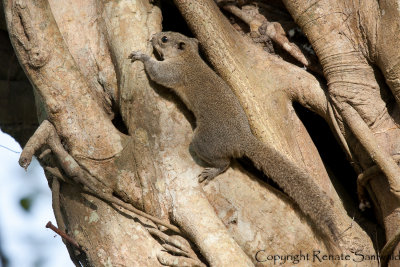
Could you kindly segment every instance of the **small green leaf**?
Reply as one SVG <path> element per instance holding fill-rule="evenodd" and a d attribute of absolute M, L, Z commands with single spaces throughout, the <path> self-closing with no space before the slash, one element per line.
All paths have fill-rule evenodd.
<path fill-rule="evenodd" d="M 32 206 L 32 197 L 30 196 L 26 196 L 28 197 L 21 198 L 20 201 L 20 205 L 24 211 L 29 212 Z"/>

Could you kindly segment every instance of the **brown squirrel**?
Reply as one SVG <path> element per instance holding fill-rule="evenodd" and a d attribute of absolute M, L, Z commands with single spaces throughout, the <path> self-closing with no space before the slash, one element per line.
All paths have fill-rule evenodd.
<path fill-rule="evenodd" d="M 172 89 L 183 101 L 188 108 L 193 112 L 196 119 L 196 126 L 191 146 L 198 157 L 208 164 L 210 168 L 205 168 L 199 176 L 199 182 L 212 179 L 227 169 L 232 158 L 239 158 L 245 156 L 251 160 L 257 168 L 278 184 L 299 206 L 304 213 L 308 215 L 321 230 L 335 241 L 339 240 L 339 231 L 335 223 L 335 216 L 332 201 L 314 182 L 312 177 L 306 172 L 292 163 L 290 159 L 267 144 L 262 143 L 252 134 L 247 117 L 238 99 L 227 84 L 203 61 L 198 52 L 198 40 L 174 32 L 161 32 L 153 36 L 151 42 L 155 50 L 163 60 L 158 61 L 143 53 L 136 51 L 128 55 L 132 62 L 138 60 L 143 62 L 147 73 L 152 80 L 161 85 Z"/>

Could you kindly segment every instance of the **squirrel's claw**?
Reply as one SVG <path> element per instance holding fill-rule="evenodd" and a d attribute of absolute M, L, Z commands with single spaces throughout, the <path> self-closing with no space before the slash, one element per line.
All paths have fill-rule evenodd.
<path fill-rule="evenodd" d="M 135 61 L 144 59 L 144 57 L 148 56 L 143 53 L 139 51 L 133 51 L 128 57 L 129 60 L 130 58 L 131 62 L 135 62 Z"/>

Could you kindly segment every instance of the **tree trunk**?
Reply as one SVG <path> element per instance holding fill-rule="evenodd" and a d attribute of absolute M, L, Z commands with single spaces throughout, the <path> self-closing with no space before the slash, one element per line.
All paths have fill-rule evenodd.
<path fill-rule="evenodd" d="M 69 0 L 62 3 L 52 0 L 3 0 L 5 17 L 2 22 L 0 59 L 10 64 L 5 68 L 0 65 L 1 128 L 25 146 L 20 161 L 21 166 L 27 168 L 33 155 L 38 157 L 49 181 L 58 228 L 75 241 L 64 240 L 75 266 L 270 266 L 274 264 L 294 265 L 298 258 L 300 266 L 376 266 L 378 262 L 398 266 L 387 256 L 400 254 L 398 243 L 400 172 L 397 162 L 399 151 L 399 58 L 399 4 L 395 1 L 346 1 L 324 0 L 240 1 L 184 0 L 154 2 L 145 0 L 87 1 Z M 132 64 L 127 57 L 133 51 L 139 50 L 151 54 L 152 48 L 149 39 L 164 28 L 195 36 L 199 40 L 202 54 L 208 63 L 230 86 L 246 112 L 253 132 L 262 142 L 269 144 L 311 175 L 316 183 L 332 200 L 341 237 L 337 245 L 341 251 L 333 249 L 312 221 L 300 211 L 295 203 L 244 160 L 235 161 L 227 171 L 206 185 L 196 182 L 201 169 L 199 160 L 188 151 L 196 121 L 178 97 L 149 80 L 141 63 Z M 318 131 L 326 123 L 336 139 L 322 152 L 308 132 Z M 286 37 L 297 24 L 315 50 L 310 52 L 298 47 L 307 43 L 304 37 L 300 41 Z M 357 193 L 363 206 L 372 201 L 374 214 L 370 220 L 358 210 Z M 318 114 L 325 122 L 315 122 L 302 117 L 306 109 Z M 345 165 L 340 157 L 345 157 L 358 176 L 349 171 L 343 174 L 339 169 Z M 15 55 L 34 89 L 34 94 L 16 62 Z M 13 55 L 5 33 L 4 20 L 14 49 Z M 344 153 L 338 154 L 332 149 L 339 144 Z M 332 156 L 330 161 L 320 155 Z M 303 122 L 312 126 L 306 129 Z M 39 120 L 40 126 L 33 134 Z"/>

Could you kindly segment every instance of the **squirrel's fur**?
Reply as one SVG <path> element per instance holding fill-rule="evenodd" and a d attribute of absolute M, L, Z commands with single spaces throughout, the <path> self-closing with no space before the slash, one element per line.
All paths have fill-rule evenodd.
<path fill-rule="evenodd" d="M 315 184 L 312 177 L 305 171 L 298 167 L 286 156 L 267 144 L 263 144 L 252 134 L 247 117 L 237 98 L 229 87 L 201 58 L 198 52 L 198 40 L 173 32 L 162 32 L 153 36 L 151 41 L 154 48 L 163 60 L 158 61 L 140 52 L 133 52 L 129 57 L 132 61 L 139 60 L 143 62 L 147 73 L 152 80 L 161 85 L 173 89 L 186 105 L 194 114 L 196 121 L 196 127 L 191 145 L 197 156 L 210 165 L 199 176 L 199 181 L 213 178 L 227 169 L 232 158 L 248 157 L 255 165 L 259 169 L 275 182 L 298 204 L 302 211 L 312 219 L 316 225 L 334 240 L 338 240 L 339 232 L 335 222 L 332 200 Z"/>

